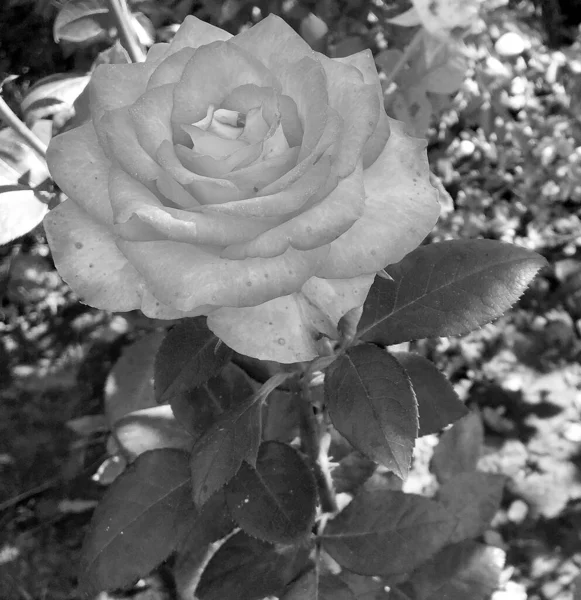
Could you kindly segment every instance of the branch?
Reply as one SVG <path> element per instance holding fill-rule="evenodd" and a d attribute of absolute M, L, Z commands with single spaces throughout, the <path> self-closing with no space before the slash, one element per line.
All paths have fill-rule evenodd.
<path fill-rule="evenodd" d="M 0 119 L 6 123 L 11 128 L 32 148 L 44 159 L 46 158 L 47 145 L 41 140 L 23 123 L 0 96 Z"/>
<path fill-rule="evenodd" d="M 132 62 L 136 63 L 145 61 L 145 55 L 137 40 L 129 19 L 129 13 L 124 0 L 107 0 L 109 9 L 115 20 L 119 38 L 130 56 Z"/>

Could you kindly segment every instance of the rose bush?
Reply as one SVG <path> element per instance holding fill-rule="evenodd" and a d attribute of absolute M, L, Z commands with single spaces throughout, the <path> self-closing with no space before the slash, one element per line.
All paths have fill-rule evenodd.
<path fill-rule="evenodd" d="M 387 117 L 377 71 L 370 51 L 335 60 L 316 53 L 280 18 L 271 16 L 236 36 L 188 16 L 170 44 L 154 44 L 143 63 L 98 66 L 89 83 L 91 120 L 53 139 L 48 150 L 48 165 L 55 180 L 69 198 L 46 216 L 45 228 L 58 272 L 87 305 L 113 311 L 142 310 L 145 315 L 163 320 L 207 314 L 209 327 L 229 346 L 246 355 L 283 362 L 310 360 L 317 355 L 317 337 L 337 337 L 337 322 L 346 312 L 363 304 L 376 272 L 413 250 L 436 223 L 439 212 L 436 190 L 430 184 L 424 141 L 405 134 L 402 124 Z"/>

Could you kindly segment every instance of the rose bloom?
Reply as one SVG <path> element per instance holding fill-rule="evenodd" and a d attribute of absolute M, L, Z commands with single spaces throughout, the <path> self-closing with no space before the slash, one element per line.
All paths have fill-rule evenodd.
<path fill-rule="evenodd" d="M 50 212 L 44 222 L 54 260 L 60 275 L 86 304 L 113 312 L 139 309 L 149 317 L 169 320 L 206 314 L 209 328 L 230 347 L 245 355 L 287 363 L 314 359 L 321 336 L 337 339 L 337 323 L 346 312 L 363 305 L 376 273 L 414 249 L 434 226 L 440 211 L 436 191 L 430 183 L 424 141 L 405 134 L 403 124 L 386 116 L 378 74 L 370 51 L 334 60 L 315 52 L 280 18 L 271 16 L 236 36 L 188 16 L 171 42 L 152 46 L 144 63 L 100 65 L 89 82 L 91 120 L 53 139 L 48 150 L 48 164 L 54 179 L 69 199 Z"/>

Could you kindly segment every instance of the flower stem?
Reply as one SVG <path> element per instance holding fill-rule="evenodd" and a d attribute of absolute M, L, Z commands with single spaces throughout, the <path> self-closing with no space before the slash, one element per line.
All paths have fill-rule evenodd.
<path fill-rule="evenodd" d="M 121 42 L 127 51 L 132 62 L 136 63 L 145 61 L 145 56 L 143 51 L 139 45 L 129 19 L 129 12 L 124 0 L 107 0 L 108 7 L 116 23 L 118 34 Z"/>
<path fill-rule="evenodd" d="M 17 116 L 0 95 L 0 119 L 6 123 L 10 127 L 32 148 L 44 159 L 46 158 L 47 147 Z"/>
<path fill-rule="evenodd" d="M 423 38 L 423 28 L 419 28 L 410 42 L 406 47 L 398 61 L 390 73 L 388 73 L 386 79 L 383 84 L 386 91 L 400 72 L 406 65 L 409 60 L 419 47 Z"/>
<path fill-rule="evenodd" d="M 322 509 L 326 513 L 336 513 L 338 509 L 331 476 L 329 471 L 328 454 L 330 439 L 329 434 L 325 431 L 321 412 L 315 414 L 308 382 L 305 381 L 301 387 L 301 391 L 299 395 L 301 444 L 302 451 L 309 457 L 317 485 Z"/>

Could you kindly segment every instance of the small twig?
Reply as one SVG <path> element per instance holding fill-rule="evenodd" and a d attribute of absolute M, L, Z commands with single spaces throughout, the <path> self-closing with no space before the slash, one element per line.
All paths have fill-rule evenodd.
<path fill-rule="evenodd" d="M 109 9 L 115 20 L 118 33 L 121 42 L 127 51 L 130 57 L 132 62 L 136 63 L 145 61 L 145 55 L 138 42 L 134 31 L 129 20 L 129 12 L 124 0 L 107 0 Z"/>
<path fill-rule="evenodd" d="M 418 49 L 423 38 L 423 28 L 420 28 L 416 33 L 403 52 L 401 56 L 390 73 L 388 73 L 386 79 L 383 83 L 385 91 L 387 90 L 399 73 L 405 66 L 411 57 L 416 51 Z"/>
<path fill-rule="evenodd" d="M 47 147 L 17 116 L 0 95 L 0 119 L 6 123 L 11 128 L 33 149 L 44 159 L 46 158 Z"/>
<path fill-rule="evenodd" d="M 303 451 L 310 459 L 318 489 L 323 513 L 336 513 L 338 509 L 331 477 L 328 466 L 328 454 L 329 437 L 323 427 L 322 415 L 315 415 L 311 399 L 311 392 L 308 382 L 304 381 L 298 398 L 300 410 L 301 447 Z"/>

